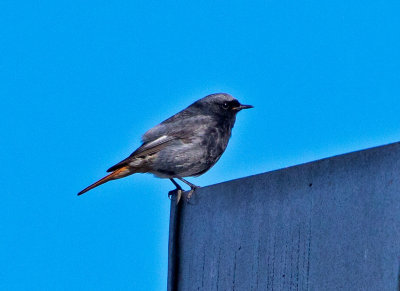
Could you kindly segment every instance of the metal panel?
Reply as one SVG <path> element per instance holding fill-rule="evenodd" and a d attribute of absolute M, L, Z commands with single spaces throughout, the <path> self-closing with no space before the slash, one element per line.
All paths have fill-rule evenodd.
<path fill-rule="evenodd" d="M 363 290 L 397 290 L 399 286 L 400 232 L 400 143 L 348 154 L 198 189 L 188 204 L 185 200 L 177 206 L 172 200 L 171 211 L 168 290 Z"/>

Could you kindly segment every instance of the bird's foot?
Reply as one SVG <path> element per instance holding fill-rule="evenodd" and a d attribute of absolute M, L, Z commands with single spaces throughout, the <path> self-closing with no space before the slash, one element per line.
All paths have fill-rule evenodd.
<path fill-rule="evenodd" d="M 191 189 L 186 197 L 186 200 L 189 201 L 193 194 L 196 189 L 200 187 L 198 186 L 197 186 L 184 179 L 180 177 L 176 177 L 180 180 L 189 186 Z M 175 184 L 177 183 L 171 179 L 171 181 Z"/>
<path fill-rule="evenodd" d="M 191 189 L 188 194 L 186 198 L 186 199 L 188 203 L 194 193 L 196 189 L 197 189 L 201 187 L 193 185 L 191 188 Z"/>
<path fill-rule="evenodd" d="M 168 198 L 171 199 L 172 199 L 172 196 L 176 196 L 176 204 L 178 204 L 182 196 L 182 191 L 183 193 L 182 189 L 178 189 L 178 188 L 174 190 L 173 190 L 168 193 Z"/>

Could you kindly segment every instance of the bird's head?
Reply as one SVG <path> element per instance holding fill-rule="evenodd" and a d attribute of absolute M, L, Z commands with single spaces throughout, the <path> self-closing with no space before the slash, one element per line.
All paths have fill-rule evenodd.
<path fill-rule="evenodd" d="M 254 108 L 250 105 L 243 105 L 236 99 L 230 95 L 225 93 L 215 93 L 217 94 L 212 94 L 205 97 L 199 100 L 192 105 L 197 110 L 201 111 L 201 112 L 214 114 L 223 117 L 235 117 L 236 114 L 243 109 Z"/>

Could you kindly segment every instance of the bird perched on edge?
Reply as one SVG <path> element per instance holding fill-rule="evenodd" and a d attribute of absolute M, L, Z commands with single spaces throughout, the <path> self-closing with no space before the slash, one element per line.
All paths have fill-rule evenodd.
<path fill-rule="evenodd" d="M 188 107 L 147 131 L 142 137 L 142 145 L 127 158 L 107 170 L 111 173 L 78 193 L 80 195 L 94 188 L 111 180 L 122 178 L 135 173 L 151 173 L 160 178 L 169 178 L 176 187 L 178 204 L 183 189 L 173 178 L 179 179 L 192 188 L 187 196 L 189 200 L 197 186 L 187 181 L 182 177 L 199 176 L 209 170 L 219 159 L 227 147 L 236 118 L 236 114 L 243 109 L 254 108 L 250 105 L 243 105 L 229 94 L 223 93 L 209 95 L 195 102 Z"/>

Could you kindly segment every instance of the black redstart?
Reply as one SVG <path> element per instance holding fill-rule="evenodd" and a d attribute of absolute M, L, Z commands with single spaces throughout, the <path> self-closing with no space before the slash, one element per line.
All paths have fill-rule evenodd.
<path fill-rule="evenodd" d="M 192 188 L 187 196 L 188 200 L 197 186 L 187 181 L 182 177 L 198 176 L 210 169 L 219 159 L 227 147 L 236 118 L 236 114 L 241 110 L 254 107 L 250 105 L 243 105 L 230 95 L 225 93 L 218 93 L 209 95 L 197 101 L 185 109 L 164 121 L 146 132 L 142 137 L 143 144 L 127 158 L 107 170 L 111 173 L 78 193 L 80 195 L 104 183 L 136 173 L 151 173 L 160 178 L 169 178 L 177 188 L 177 202 L 181 197 L 182 187 L 172 178 L 177 178 Z"/>

